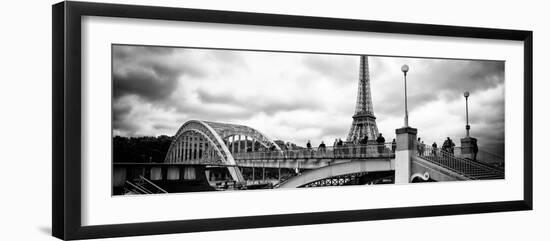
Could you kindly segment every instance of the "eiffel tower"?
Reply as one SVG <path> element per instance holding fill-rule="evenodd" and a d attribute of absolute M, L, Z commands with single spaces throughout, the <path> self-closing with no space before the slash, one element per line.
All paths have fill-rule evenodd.
<path fill-rule="evenodd" d="M 355 142 L 361 140 L 366 135 L 369 141 L 374 141 L 378 135 L 378 129 L 375 120 L 376 119 L 374 115 L 371 94 L 368 61 L 368 56 L 360 56 L 360 67 L 358 91 L 356 105 L 355 113 L 353 116 L 353 121 L 347 137 L 347 142 Z"/>

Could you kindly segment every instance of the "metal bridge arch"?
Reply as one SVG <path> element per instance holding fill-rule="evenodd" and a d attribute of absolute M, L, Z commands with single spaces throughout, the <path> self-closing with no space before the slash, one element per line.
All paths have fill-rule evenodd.
<path fill-rule="evenodd" d="M 260 132 L 248 126 L 195 120 L 190 120 L 185 123 L 178 129 L 170 146 L 164 161 L 166 163 L 184 163 L 210 165 L 227 165 L 230 173 L 233 179 L 239 182 L 245 181 L 228 146 L 229 138 L 238 135 L 249 137 L 264 147 L 273 147 L 277 150 L 282 152 L 281 148 L 269 138 Z M 193 155 L 191 159 L 189 155 L 190 148 Z M 201 153 L 201 155 L 195 156 L 195 152 Z M 191 147 L 189 142 L 192 143 Z"/>
<path fill-rule="evenodd" d="M 166 163 L 178 163 L 194 161 L 192 162 L 215 164 L 225 164 L 223 160 L 223 151 L 217 146 L 215 141 L 207 134 L 199 130 L 191 129 L 189 130 L 184 130 L 176 136 L 172 142 L 165 160 Z M 200 146 L 191 151 L 188 142 L 198 140 L 195 144 Z"/>
<path fill-rule="evenodd" d="M 230 138 L 236 136 L 242 136 L 249 137 L 254 140 L 262 146 L 268 148 L 272 146 L 276 149 L 274 150 L 282 151 L 282 149 L 273 141 L 268 137 L 259 131 L 253 128 L 247 126 L 241 125 L 222 123 L 203 121 L 215 130 L 224 141 L 229 141 Z"/>

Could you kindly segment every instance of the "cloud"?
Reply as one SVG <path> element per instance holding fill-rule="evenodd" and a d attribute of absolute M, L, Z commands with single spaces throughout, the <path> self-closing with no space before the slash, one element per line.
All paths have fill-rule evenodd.
<path fill-rule="evenodd" d="M 410 111 L 422 106 L 432 101 L 451 101 L 458 98 L 463 98 L 462 93 L 466 91 L 474 92 L 496 87 L 498 84 L 502 84 L 504 80 L 504 62 L 498 61 L 445 60 L 437 59 L 403 58 L 382 57 L 372 58 L 372 69 L 371 73 L 372 87 L 374 89 L 383 91 L 373 93 L 379 103 L 385 103 L 376 107 L 379 113 L 386 115 L 401 115 L 402 111 L 402 104 L 395 100 L 400 100 L 403 104 L 403 74 L 400 70 L 401 65 L 406 64 L 410 65 L 410 70 L 407 75 L 408 100 Z"/>
<path fill-rule="evenodd" d="M 316 103 L 312 102 L 308 99 L 298 96 L 284 97 L 275 97 L 275 98 L 258 95 L 253 94 L 249 96 L 238 97 L 230 92 L 215 93 L 199 88 L 196 92 L 198 99 L 202 104 L 201 108 L 208 105 L 229 106 L 237 106 L 255 113 L 259 113 L 262 112 L 271 115 L 280 112 L 304 109 L 309 110 L 317 110 L 319 107 Z"/>
<path fill-rule="evenodd" d="M 360 71 L 349 71 L 355 68 L 357 64 L 354 58 L 342 58 L 342 56 L 336 55 L 305 55 L 303 59 L 303 63 L 306 67 L 322 76 L 336 79 L 340 81 L 356 81 Z"/>
<path fill-rule="evenodd" d="M 185 51 L 184 49 L 165 48 L 157 47 L 127 46 L 113 45 L 113 94 L 115 99 L 119 98 L 126 95 L 134 95 L 147 100 L 161 102 L 170 98 L 171 94 L 176 90 L 178 83 L 178 78 L 184 75 L 189 75 L 199 77 L 204 76 L 203 70 L 192 65 L 178 54 Z"/>

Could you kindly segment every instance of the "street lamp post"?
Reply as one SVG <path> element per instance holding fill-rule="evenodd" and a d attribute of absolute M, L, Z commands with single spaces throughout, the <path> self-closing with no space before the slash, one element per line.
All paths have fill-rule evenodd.
<path fill-rule="evenodd" d="M 409 66 L 405 64 L 401 68 L 401 70 L 404 74 L 404 84 L 405 102 L 405 111 L 404 126 L 406 127 L 410 126 L 408 124 L 408 116 L 407 99 L 407 83 L 406 79 L 407 73 L 409 70 Z"/>
<path fill-rule="evenodd" d="M 469 137 L 470 135 L 469 136 L 470 132 L 469 134 L 470 127 L 469 123 L 468 108 L 468 98 L 470 94 L 467 90 L 465 93 L 464 91 L 464 95 L 466 104 L 466 136 Z"/>

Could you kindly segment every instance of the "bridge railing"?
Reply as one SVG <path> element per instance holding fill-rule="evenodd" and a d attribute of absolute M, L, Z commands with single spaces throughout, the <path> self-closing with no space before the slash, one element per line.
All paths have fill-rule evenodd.
<path fill-rule="evenodd" d="M 488 177 L 503 177 L 504 175 L 503 170 L 470 160 L 465 159 L 460 157 L 460 149 L 448 150 L 450 149 L 433 148 L 429 146 L 425 145 L 419 145 L 417 152 L 418 156 L 435 164 L 444 167 L 464 176 L 469 178 L 476 179 Z"/>
<path fill-rule="evenodd" d="M 259 160 L 282 159 L 342 159 L 365 158 L 390 157 L 394 154 L 395 146 L 390 143 L 386 143 L 382 144 L 368 144 L 364 145 L 358 144 L 354 145 L 332 146 L 307 149 L 301 149 L 277 151 L 247 152 L 234 153 L 232 154 L 235 159 L 244 160 Z"/>
<path fill-rule="evenodd" d="M 496 167 L 500 167 L 503 168 L 504 166 L 504 157 L 500 155 L 479 149 L 477 154 L 475 158 L 476 161 L 492 165 Z M 456 156 L 459 157 L 464 158 L 473 159 L 473 155 L 464 153 L 464 148 L 459 146 L 453 148 L 452 151 L 449 149 L 444 151 L 450 152 Z"/>
<path fill-rule="evenodd" d="M 504 169 L 505 165 L 504 167 L 505 162 L 504 161 L 504 157 L 501 156 L 493 153 L 481 150 L 479 150 L 476 157 L 476 160 L 478 160 L 482 162 L 499 168 Z"/>

